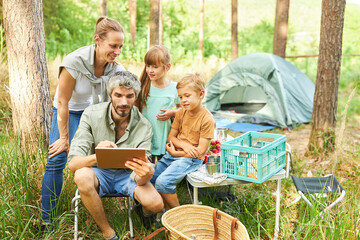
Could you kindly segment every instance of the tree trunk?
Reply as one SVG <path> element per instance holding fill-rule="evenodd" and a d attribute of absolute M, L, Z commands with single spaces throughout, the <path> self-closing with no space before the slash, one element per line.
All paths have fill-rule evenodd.
<path fill-rule="evenodd" d="M 107 0 L 101 0 L 100 4 L 100 8 L 101 16 L 107 16 Z"/>
<path fill-rule="evenodd" d="M 231 23 L 231 59 L 233 60 L 237 58 L 238 58 L 238 9 L 237 11 L 238 4 L 238 0 L 232 0 L 232 8 L 231 12 L 232 16 Z"/>
<path fill-rule="evenodd" d="M 273 49 L 273 53 L 279 56 L 284 58 L 285 56 L 286 48 L 286 44 L 288 31 L 288 27 L 289 5 L 289 1 L 291 0 L 277 0 L 276 5 L 275 27 L 274 28 Z"/>
<path fill-rule="evenodd" d="M 335 134 L 338 92 L 338 87 L 341 62 L 343 28 L 344 20 L 345 0 L 322 0 L 322 9 L 319 52 L 318 66 L 314 102 L 312 120 L 312 128 L 308 148 L 309 151 L 315 151 L 321 153 L 326 153 L 335 149 Z"/>
<path fill-rule="evenodd" d="M 150 24 L 149 31 L 149 47 L 160 44 L 159 43 L 159 0 L 151 0 L 150 3 L 150 19 L 149 26 Z"/>
<path fill-rule="evenodd" d="M 8 60 L 11 104 L 14 133 L 19 137 L 23 146 L 28 142 L 34 147 L 30 150 L 36 151 L 39 143 L 43 143 L 45 147 L 48 142 L 49 131 L 51 122 L 51 103 L 49 91 L 48 73 L 47 69 L 45 49 L 45 41 L 43 23 L 42 0 L 29 0 L 25 1 L 19 0 L 3 0 L 3 6 L 4 22 Z"/>
<path fill-rule="evenodd" d="M 159 0 L 159 44 L 162 45 L 163 43 L 163 25 L 162 10 L 162 0 Z"/>
<path fill-rule="evenodd" d="M 204 32 L 204 0 L 200 0 L 200 23 L 199 40 L 199 55 L 200 59 L 203 59 L 203 50 Z"/>
<path fill-rule="evenodd" d="M 129 0 L 128 2 L 129 6 L 130 24 L 130 31 L 132 44 L 135 49 L 136 30 L 136 0 Z"/>

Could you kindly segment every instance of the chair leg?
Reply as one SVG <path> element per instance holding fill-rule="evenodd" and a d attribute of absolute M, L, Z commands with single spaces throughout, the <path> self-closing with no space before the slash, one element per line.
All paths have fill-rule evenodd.
<path fill-rule="evenodd" d="M 290 166 L 293 173 L 294 170 L 292 160 L 291 148 L 290 144 L 286 143 L 286 148 L 287 146 L 286 153 L 287 158 L 286 169 L 286 178 L 290 177 L 289 176 Z"/>
<path fill-rule="evenodd" d="M 130 237 L 133 238 L 134 236 L 134 232 L 132 219 L 131 212 L 131 198 L 129 197 L 127 197 L 128 213 L 129 223 L 130 233 Z"/>
<path fill-rule="evenodd" d="M 289 203 L 287 207 L 289 207 L 294 204 L 298 202 L 301 198 L 300 194 L 299 196 L 298 196 L 290 203 Z"/>
<path fill-rule="evenodd" d="M 72 203 L 74 210 L 75 214 L 74 215 L 74 240 L 78 240 L 78 220 L 79 206 L 78 206 L 81 200 L 78 190 L 77 188 L 75 195 L 76 196 L 72 199 Z M 130 237 L 133 238 L 134 236 L 134 231 L 132 219 L 131 214 L 131 199 L 132 198 L 128 197 L 126 199 L 128 211 L 128 215 L 130 232 Z"/>
<path fill-rule="evenodd" d="M 281 179 L 278 179 L 277 182 L 276 199 L 276 208 L 275 225 L 275 231 L 274 238 L 275 240 L 278 239 L 279 230 L 279 226 L 280 210 L 280 204 L 281 186 Z"/>
<path fill-rule="evenodd" d="M 313 205 L 306 197 L 303 193 L 302 191 L 298 191 L 298 192 L 300 196 L 309 206 L 313 207 Z"/>
<path fill-rule="evenodd" d="M 201 204 L 198 199 L 198 187 L 193 187 L 193 204 L 197 205 L 201 205 Z"/>
<path fill-rule="evenodd" d="M 332 203 L 328 206 L 321 212 L 320 213 L 319 215 L 321 216 L 322 214 L 327 212 L 327 211 L 333 207 L 344 198 L 345 194 L 345 191 L 343 190 L 339 198 L 338 198 Z"/>
<path fill-rule="evenodd" d="M 186 180 L 187 188 L 190 198 L 191 202 L 193 203 L 194 202 L 193 199 L 190 187 L 190 183 Z"/>
<path fill-rule="evenodd" d="M 74 218 L 74 240 L 77 240 L 78 238 L 78 211 L 79 213 L 78 207 L 80 200 L 80 196 L 77 188 L 75 195 L 76 196 L 72 199 L 72 203 L 74 207 L 74 213 L 75 211 Z"/>

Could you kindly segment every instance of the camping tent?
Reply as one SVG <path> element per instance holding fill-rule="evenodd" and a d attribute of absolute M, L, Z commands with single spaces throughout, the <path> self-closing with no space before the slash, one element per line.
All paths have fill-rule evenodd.
<path fill-rule="evenodd" d="M 214 116 L 221 116 L 218 118 L 229 118 L 234 119 L 238 122 L 264 123 L 281 127 L 283 128 L 301 123 L 305 123 L 310 121 L 312 116 L 313 100 L 315 87 L 309 78 L 293 65 L 282 58 L 272 54 L 266 53 L 255 53 L 240 57 L 227 65 L 214 76 L 207 84 L 203 104 L 207 107 L 209 111 L 216 112 Z"/>

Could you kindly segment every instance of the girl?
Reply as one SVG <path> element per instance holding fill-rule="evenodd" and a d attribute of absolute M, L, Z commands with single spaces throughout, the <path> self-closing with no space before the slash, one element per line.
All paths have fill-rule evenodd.
<path fill-rule="evenodd" d="M 44 224 L 40 229 L 45 230 L 52 227 L 45 223 L 51 223 L 55 215 L 55 211 L 60 193 L 62 189 L 63 179 L 63 170 L 67 161 L 67 154 L 69 150 L 69 145 L 78 127 L 79 121 L 82 113 L 87 106 L 103 101 L 107 101 L 106 85 L 109 76 L 118 71 L 125 70 L 121 64 L 116 62 L 116 57 L 121 53 L 124 41 L 124 31 L 121 25 L 115 20 L 105 17 L 100 17 L 96 23 L 94 38 L 94 44 L 89 46 L 84 46 L 69 54 L 65 57 L 59 69 L 59 84 L 57 88 L 53 103 L 54 107 L 53 116 L 50 133 L 49 156 L 42 184 L 42 217 Z"/>
<path fill-rule="evenodd" d="M 165 154 L 167 138 L 171 127 L 171 118 L 175 116 L 176 111 L 174 106 L 179 106 L 180 101 L 179 100 L 176 88 L 176 83 L 171 81 L 166 78 L 166 75 L 171 66 L 171 57 L 168 48 L 162 45 L 155 45 L 149 49 L 144 58 L 145 66 L 140 78 L 142 89 L 136 104 L 144 116 L 148 119 L 152 126 L 153 133 L 152 142 L 152 148 L 153 162 L 155 158 L 160 159 Z"/>

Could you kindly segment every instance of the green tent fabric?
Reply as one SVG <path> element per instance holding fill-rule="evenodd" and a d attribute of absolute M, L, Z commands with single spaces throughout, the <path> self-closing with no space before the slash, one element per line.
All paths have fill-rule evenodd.
<path fill-rule="evenodd" d="M 243 56 L 231 62 L 216 74 L 206 85 L 205 97 L 203 103 L 209 110 L 222 118 L 234 119 L 238 122 L 242 122 L 263 123 L 278 126 L 283 128 L 293 126 L 300 123 L 306 123 L 311 120 L 315 87 L 309 78 L 293 65 L 282 58 L 272 54 L 266 53 L 255 53 Z"/>

